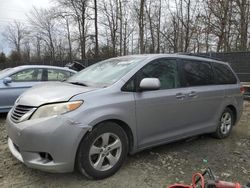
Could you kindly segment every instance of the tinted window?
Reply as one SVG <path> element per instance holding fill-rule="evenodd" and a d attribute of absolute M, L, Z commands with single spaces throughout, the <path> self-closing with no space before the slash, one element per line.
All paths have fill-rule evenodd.
<path fill-rule="evenodd" d="M 42 71 L 44 70 L 40 69 L 27 69 L 16 73 L 11 76 L 12 80 L 12 81 L 16 82 L 20 82 L 37 81 L 41 81 L 42 75 Z"/>
<path fill-rule="evenodd" d="M 160 80 L 161 84 L 161 89 L 168 89 L 175 88 L 179 86 L 179 81 L 177 71 L 177 65 L 176 60 L 172 59 L 157 59 L 159 60 L 154 60 L 154 61 L 148 64 L 139 71 L 136 76 L 137 82 L 137 88 L 143 78 L 157 78 Z"/>
<path fill-rule="evenodd" d="M 216 82 L 216 84 L 233 84 L 237 83 L 237 80 L 235 76 L 229 67 L 229 66 L 223 64 L 215 63 L 213 65 L 215 74 Z"/>
<path fill-rule="evenodd" d="M 62 70 L 52 69 L 48 69 L 48 81 L 61 81 L 65 80 L 70 77 L 70 72 Z"/>
<path fill-rule="evenodd" d="M 129 91 L 130 92 L 135 91 L 135 77 L 132 77 L 122 88 L 121 90 L 124 91 Z"/>
<path fill-rule="evenodd" d="M 182 60 L 181 65 L 182 69 L 181 76 L 182 76 L 182 80 L 181 84 L 183 87 L 196 86 L 208 85 L 213 84 L 213 73 L 212 68 L 210 64 L 206 62 L 190 60 Z"/>

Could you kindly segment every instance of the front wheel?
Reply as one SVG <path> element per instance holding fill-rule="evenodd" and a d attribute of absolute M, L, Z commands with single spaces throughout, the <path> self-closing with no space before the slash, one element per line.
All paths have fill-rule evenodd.
<path fill-rule="evenodd" d="M 222 114 L 219 121 L 216 132 L 214 134 L 215 137 L 221 139 L 228 137 L 230 135 L 234 122 L 234 115 L 231 109 L 230 108 L 226 108 Z"/>
<path fill-rule="evenodd" d="M 122 164 L 126 158 L 128 151 L 128 141 L 127 136 L 123 129 L 118 125 L 112 122 L 107 122 L 99 125 L 95 128 L 85 137 L 84 137 L 79 146 L 76 161 L 76 165 L 81 173 L 89 178 L 98 179 L 102 179 L 108 177 L 112 175 L 117 171 L 118 171 Z"/>

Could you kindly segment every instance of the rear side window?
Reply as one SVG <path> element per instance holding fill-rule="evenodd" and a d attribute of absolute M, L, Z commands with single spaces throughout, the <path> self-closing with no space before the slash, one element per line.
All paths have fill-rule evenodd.
<path fill-rule="evenodd" d="M 182 60 L 181 64 L 180 62 L 181 72 L 181 78 L 182 76 L 181 82 L 181 86 L 184 87 L 198 86 L 209 85 L 213 84 L 213 72 L 210 63 L 201 61 L 189 60 Z"/>
<path fill-rule="evenodd" d="M 48 81 L 62 81 L 70 77 L 70 72 L 68 71 L 53 69 L 48 69 Z"/>
<path fill-rule="evenodd" d="M 217 63 L 213 63 L 213 65 L 215 76 L 215 80 L 216 84 L 236 84 L 237 82 L 237 80 L 234 74 L 230 68 L 229 66 L 223 64 Z"/>

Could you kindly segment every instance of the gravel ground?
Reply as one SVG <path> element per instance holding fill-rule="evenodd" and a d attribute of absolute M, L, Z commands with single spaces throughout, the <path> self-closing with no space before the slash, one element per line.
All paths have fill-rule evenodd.
<path fill-rule="evenodd" d="M 237 181 L 243 183 L 250 182 L 250 103 L 245 102 L 244 113 L 239 123 L 234 129 L 231 136 L 224 140 L 219 140 L 212 138 L 208 135 L 201 136 L 187 140 L 165 145 L 141 152 L 135 155 L 129 157 L 121 169 L 113 176 L 107 179 L 99 181 L 88 180 L 77 173 L 59 174 L 53 174 L 35 170 L 28 168 L 11 156 L 7 146 L 7 137 L 4 125 L 6 115 L 0 115 L 0 187 L 88 187 L 94 188 L 107 187 L 113 188 L 146 187 L 165 187 L 171 183 L 180 182 L 190 183 L 192 174 L 197 171 L 201 171 L 207 167 L 211 167 L 216 174 L 222 179 L 230 181 Z"/>

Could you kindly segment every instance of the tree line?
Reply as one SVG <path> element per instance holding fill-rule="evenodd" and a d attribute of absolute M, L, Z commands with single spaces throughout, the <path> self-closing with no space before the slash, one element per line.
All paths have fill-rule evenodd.
<path fill-rule="evenodd" d="M 10 46 L 12 50 L 8 58 L 11 61 L 20 61 L 32 62 L 47 61 L 51 62 L 60 61 L 71 61 L 76 59 L 81 60 L 93 58 L 99 59 L 131 54 L 156 53 L 166 53 L 189 52 L 189 53 L 212 52 L 249 51 L 249 16 L 250 0 L 97 0 L 53 0 L 53 6 L 45 9 L 34 7 L 27 15 L 27 22 L 23 23 L 16 21 L 10 23 L 2 34 Z M 0 60 L 7 59 L 2 52 Z"/>

